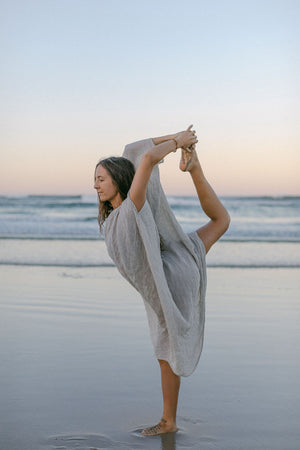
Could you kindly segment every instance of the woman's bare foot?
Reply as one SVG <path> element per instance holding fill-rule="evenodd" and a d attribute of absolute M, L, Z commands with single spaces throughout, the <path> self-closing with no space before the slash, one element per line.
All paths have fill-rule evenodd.
<path fill-rule="evenodd" d="M 161 434 L 172 432 L 177 432 L 178 430 L 176 424 L 172 424 L 162 418 L 160 422 L 156 425 L 150 427 L 143 430 L 142 431 L 141 433 L 146 436 L 155 436 Z"/>
<path fill-rule="evenodd" d="M 195 149 L 195 145 L 192 145 L 188 150 L 183 148 L 182 147 L 182 151 L 181 158 L 179 168 L 183 171 L 191 171 L 199 161 L 198 160 L 197 154 Z"/>

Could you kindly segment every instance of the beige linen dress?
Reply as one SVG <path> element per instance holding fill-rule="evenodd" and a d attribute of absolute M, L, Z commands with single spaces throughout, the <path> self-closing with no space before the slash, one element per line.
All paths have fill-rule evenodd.
<path fill-rule="evenodd" d="M 129 196 L 106 218 L 104 232 L 108 252 L 123 277 L 134 286 L 143 298 L 147 314 L 151 337 L 156 358 L 168 361 L 175 374 L 184 376 L 188 376 L 195 370 L 201 354 L 203 343 L 205 312 L 206 271 L 205 248 L 196 232 L 186 234 L 178 223 L 168 203 L 160 183 L 158 164 L 153 169 L 148 185 L 145 203 L 139 213 Z M 146 151 L 155 146 L 151 138 L 126 145 L 123 156 L 131 160 L 136 169 L 139 164 L 141 157 Z"/>

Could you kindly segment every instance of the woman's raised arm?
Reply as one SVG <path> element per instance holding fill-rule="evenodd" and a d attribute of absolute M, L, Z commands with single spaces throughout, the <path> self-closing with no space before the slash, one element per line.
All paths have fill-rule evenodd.
<path fill-rule="evenodd" d="M 180 133 L 173 133 L 175 134 L 171 134 L 159 137 L 152 138 L 154 144 L 157 145 L 158 145 L 167 141 L 174 139 L 176 139 L 179 134 Z"/>
<path fill-rule="evenodd" d="M 197 138 L 194 131 L 191 131 L 192 125 L 185 131 L 178 133 L 176 138 L 172 138 L 153 147 L 142 156 L 141 161 L 137 169 L 130 188 L 129 195 L 139 212 L 145 203 L 147 186 L 154 166 L 168 154 L 175 151 L 178 148 L 183 147 L 187 148 L 197 142 Z M 159 140 L 163 138 L 155 138 Z"/>

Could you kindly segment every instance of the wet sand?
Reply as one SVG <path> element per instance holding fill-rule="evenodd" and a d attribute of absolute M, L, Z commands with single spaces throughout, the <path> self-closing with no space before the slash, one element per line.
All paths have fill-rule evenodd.
<path fill-rule="evenodd" d="M 2 266 L 0 278 L 1 286 L 0 317 L 0 398 L 0 450 L 101 449 L 105 448 L 132 449 L 192 449 L 295 450 L 299 448 L 300 436 L 299 426 L 300 368 L 298 348 L 300 340 L 299 269 L 231 269 L 209 268 L 208 273 L 208 284 L 204 349 L 197 369 L 191 377 L 182 379 L 178 415 L 179 433 L 149 438 L 140 435 L 140 428 L 156 423 L 161 415 L 161 399 L 159 366 L 153 355 L 143 303 L 138 294 L 120 276 L 115 268 L 81 268 Z"/>

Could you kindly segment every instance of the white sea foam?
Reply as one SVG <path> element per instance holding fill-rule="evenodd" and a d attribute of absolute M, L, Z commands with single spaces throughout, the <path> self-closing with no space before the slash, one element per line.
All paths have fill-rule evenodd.
<path fill-rule="evenodd" d="M 97 200 L 95 196 L 52 196 L 0 197 L 0 264 L 88 266 L 101 266 L 112 265 L 99 230 L 97 219 Z M 300 267 L 300 197 L 227 197 L 222 199 L 231 216 L 231 224 L 229 230 L 209 253 L 207 259 L 208 265 L 231 267 Z M 170 196 L 168 199 L 178 221 L 186 232 L 191 232 L 207 222 L 207 218 L 201 210 L 197 197 Z"/>

